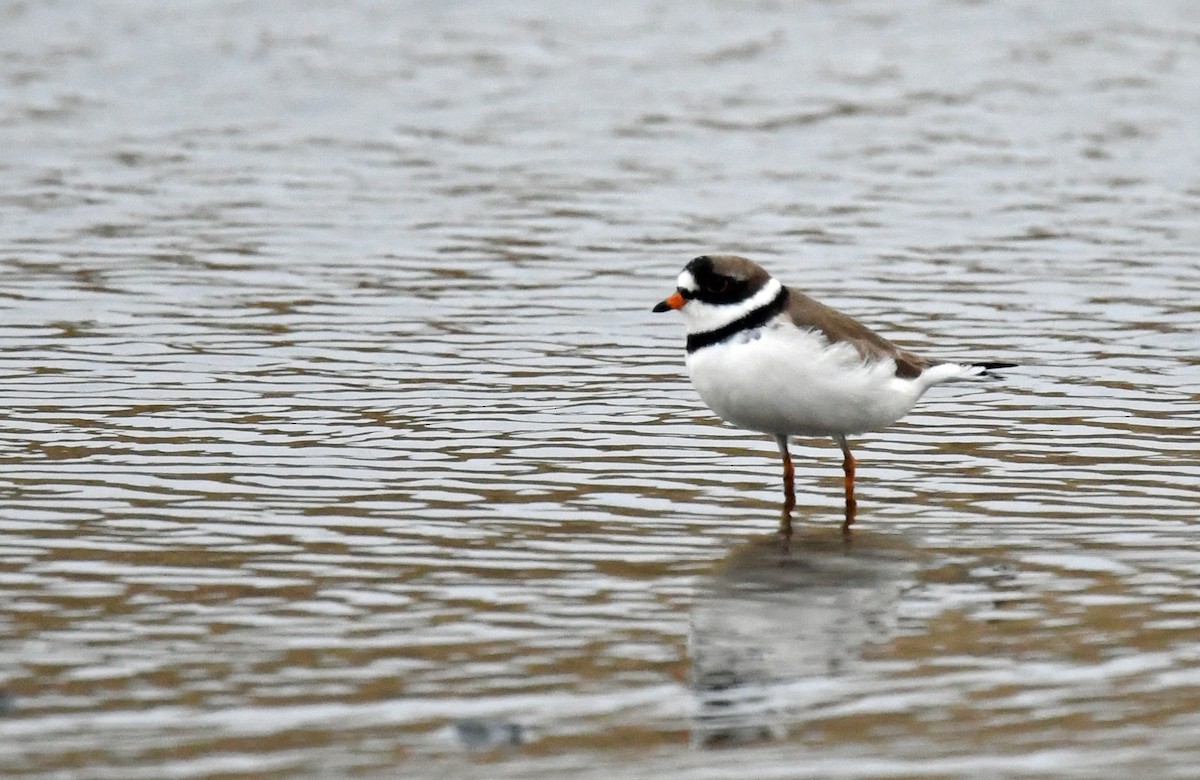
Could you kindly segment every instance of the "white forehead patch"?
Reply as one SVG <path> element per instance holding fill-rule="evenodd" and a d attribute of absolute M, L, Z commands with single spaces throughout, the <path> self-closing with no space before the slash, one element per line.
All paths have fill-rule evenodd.
<path fill-rule="evenodd" d="M 690 291 L 694 291 L 698 289 L 698 285 L 690 271 L 684 270 L 679 275 L 677 279 L 677 287 L 683 289 Z"/>

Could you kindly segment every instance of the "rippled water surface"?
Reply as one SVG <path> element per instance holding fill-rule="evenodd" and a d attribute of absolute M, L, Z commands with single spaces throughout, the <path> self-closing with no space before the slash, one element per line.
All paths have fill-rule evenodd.
<path fill-rule="evenodd" d="M 0 766 L 7 776 L 58 778 L 541 777 L 1193 776 L 1200 759 L 1200 357 L 1200 81 L 1200 10 L 1192 2 L 796 2 L 588 4 L 125 2 L 0 2 Z M 840 455 L 829 441 L 797 445 L 798 537 L 787 554 L 776 543 L 779 464 L 771 441 L 718 423 L 684 377 L 681 323 L 650 312 L 688 258 L 710 250 L 752 255 L 788 283 L 863 318 L 903 344 L 938 357 L 1018 361 L 1003 381 L 936 388 L 903 423 L 859 439 L 859 522 L 848 545 L 840 536 Z"/>

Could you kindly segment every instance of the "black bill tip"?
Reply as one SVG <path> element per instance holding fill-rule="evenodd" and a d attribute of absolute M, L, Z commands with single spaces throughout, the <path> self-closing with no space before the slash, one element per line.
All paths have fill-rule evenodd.
<path fill-rule="evenodd" d="M 681 288 L 676 291 L 654 307 L 652 311 L 656 314 L 670 310 L 677 310 L 683 308 L 690 296 Z"/>

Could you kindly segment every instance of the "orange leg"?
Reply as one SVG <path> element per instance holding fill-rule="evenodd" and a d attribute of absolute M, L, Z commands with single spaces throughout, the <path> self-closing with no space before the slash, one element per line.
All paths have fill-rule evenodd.
<path fill-rule="evenodd" d="M 843 463 L 845 503 L 845 518 L 843 526 L 843 530 L 848 532 L 855 519 L 857 504 L 854 491 L 854 483 L 856 471 L 856 461 L 851 452 L 845 436 L 839 435 L 835 437 L 842 450 L 844 457 Z"/>
<path fill-rule="evenodd" d="M 792 531 L 791 514 L 795 506 L 794 479 L 794 469 L 788 448 L 788 437 L 784 435 L 777 435 L 776 439 L 783 462 L 783 473 L 784 503 L 782 509 L 780 531 L 785 538 L 790 538 Z"/>

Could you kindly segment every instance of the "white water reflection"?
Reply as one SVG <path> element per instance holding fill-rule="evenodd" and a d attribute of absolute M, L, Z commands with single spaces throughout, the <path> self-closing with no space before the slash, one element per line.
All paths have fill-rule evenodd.
<path fill-rule="evenodd" d="M 851 540 L 834 531 L 824 535 L 811 534 L 794 540 L 792 549 L 784 551 L 775 536 L 741 544 L 723 560 L 716 575 L 701 581 L 691 615 L 689 647 L 691 662 L 690 685 L 699 702 L 691 739 L 703 747 L 786 738 L 790 724 L 798 720 L 796 709 L 815 707 L 822 695 L 838 688 L 837 678 L 853 669 L 865 648 L 885 642 L 895 631 L 901 593 L 915 584 L 914 552 L 897 544 L 897 538 L 858 533 Z"/>

